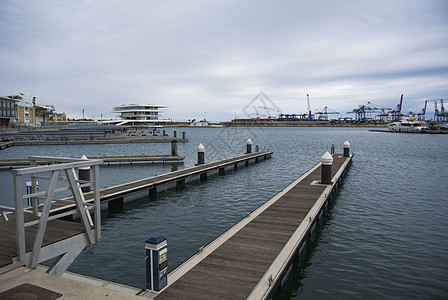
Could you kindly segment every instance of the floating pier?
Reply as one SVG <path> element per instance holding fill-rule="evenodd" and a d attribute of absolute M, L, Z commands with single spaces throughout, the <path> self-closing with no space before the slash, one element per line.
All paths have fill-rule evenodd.
<path fill-rule="evenodd" d="M 14 146 L 14 142 L 10 141 L 8 142 L 0 142 L 0 150 L 2 150 L 9 147 Z"/>
<path fill-rule="evenodd" d="M 101 189 L 100 191 L 101 209 L 105 210 L 111 205 L 117 206 L 161 192 L 169 189 L 181 187 L 188 183 L 207 179 L 207 177 L 215 174 L 224 175 L 227 171 L 236 170 L 241 167 L 245 167 L 252 163 L 256 163 L 270 158 L 273 152 L 255 152 L 213 162 L 201 164 L 196 166 L 131 182 Z M 49 214 L 59 213 L 73 209 L 73 205 L 65 205 L 62 203 L 54 203 Z M 93 198 L 93 192 L 84 193 L 85 201 L 90 202 Z M 31 159 L 39 160 L 39 156 Z M 78 218 L 77 213 L 72 218 Z"/>
<path fill-rule="evenodd" d="M 89 157 L 89 159 L 99 159 L 103 160 L 103 165 L 124 164 L 139 164 L 144 163 L 148 164 L 163 163 L 181 163 L 185 160 L 183 156 L 175 155 L 133 155 L 129 156 L 101 156 Z M 30 166 L 31 162 L 30 159 L 22 158 L 17 159 L 0 159 L 0 168 L 8 168 L 23 167 Z M 39 161 L 35 161 L 37 165 L 42 165 L 48 163 L 45 161 Z"/>
<path fill-rule="evenodd" d="M 333 154 L 325 153 L 320 162 L 206 246 L 200 248 L 196 254 L 168 274 L 167 285 L 159 292 L 147 290 L 138 292 L 139 297 L 155 299 L 270 299 L 285 281 L 291 271 L 293 259 L 301 253 L 310 234 L 340 185 L 354 156 L 350 152 L 350 144 L 346 141 L 343 154 Z M 204 164 L 203 147 L 198 147 L 198 165 L 193 167 L 100 190 L 98 186 L 98 167 L 102 160 L 60 159 L 61 164 L 13 170 L 15 190 L 15 209 L 0 207 L 3 218 L 10 217 L 8 226 L 0 226 L 0 243 L 8 246 L 0 248 L 0 274 L 24 266 L 35 268 L 40 261 L 59 255 L 55 265 L 51 266 L 47 272 L 60 275 L 86 244 L 97 242 L 101 235 L 100 210 L 112 203 L 121 204 L 171 188 L 181 187 L 191 181 L 206 179 L 211 174 L 223 175 L 228 170 L 234 170 L 269 158 L 273 152 L 252 152 L 250 147 L 244 155 Z M 24 195 L 20 191 L 22 187 L 21 175 L 29 174 L 36 168 L 41 172 L 52 172 L 48 192 L 40 192 Z M 74 193 L 75 199 L 53 199 L 53 192 L 61 191 L 55 184 L 62 170 L 66 174 L 70 188 Z M 162 253 L 154 269 L 156 273 L 167 265 L 167 245 L 165 240 L 156 238 L 154 250 Z M 77 179 L 74 168 L 85 168 L 90 166 L 94 168 L 92 181 Z M 82 224 L 54 219 L 71 215 L 76 211 L 80 212 Z M 30 213 L 24 215 L 23 201 L 26 197 L 32 199 L 34 206 L 24 209 Z M 21 268 L 10 274 L 17 276 L 18 280 L 24 280 L 26 271 Z M 40 195 L 45 195 L 45 205 L 37 206 L 34 199 Z M 95 191 L 82 193 L 81 189 L 86 186 L 93 187 Z M 90 209 L 94 210 L 95 223 L 87 216 Z M 98 298 L 105 298 L 109 295 L 101 290 Z M 128 295 L 135 295 L 135 289 L 129 288 Z M 15 214 L 5 214 L 5 210 L 11 209 Z M 43 157 L 34 157 L 35 162 Z M 67 205 L 68 200 L 76 203 Z M 77 227 L 69 228 L 67 223 Z M 74 286 L 78 283 L 65 283 Z"/>
<path fill-rule="evenodd" d="M 163 136 L 119 136 L 115 137 L 79 138 L 68 138 L 62 137 L 61 140 L 47 140 L 43 139 L 29 140 L 14 140 L 14 146 L 20 146 L 49 145 L 59 145 L 82 144 L 115 144 L 138 143 L 169 143 L 174 140 L 181 142 L 186 142 L 189 140 L 175 137 Z"/>
<path fill-rule="evenodd" d="M 167 286 L 160 292 L 148 291 L 145 296 L 156 300 L 173 299 L 269 299 L 281 285 L 291 270 L 293 260 L 302 250 L 306 242 L 306 238 L 314 229 L 318 220 L 341 181 L 353 156 L 349 151 L 349 145 L 347 141 L 344 145 L 344 154 L 324 155 L 319 163 L 276 195 L 209 244 L 200 248 L 198 252 L 168 275 Z M 332 179 L 328 183 L 323 184 L 327 179 Z"/>

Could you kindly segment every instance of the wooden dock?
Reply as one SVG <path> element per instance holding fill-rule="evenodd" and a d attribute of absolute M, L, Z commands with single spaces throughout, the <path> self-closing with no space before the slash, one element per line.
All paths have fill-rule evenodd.
<path fill-rule="evenodd" d="M 61 145 L 84 144 L 115 144 L 138 143 L 169 143 L 174 140 L 178 142 L 187 142 L 188 139 L 177 138 L 166 136 L 118 136 L 116 137 L 110 137 L 86 138 L 74 138 L 58 140 L 38 139 L 18 140 L 17 138 L 14 142 L 14 145 L 17 146 L 52 145 Z"/>
<path fill-rule="evenodd" d="M 315 166 L 257 209 L 205 247 L 201 247 L 198 253 L 177 268 L 168 275 L 168 286 L 159 293 L 147 292 L 146 297 L 153 298 L 158 300 L 169 299 L 267 299 L 271 297 L 291 270 L 291 264 L 295 256 L 299 255 L 306 242 L 306 238 L 314 228 L 317 221 L 341 181 L 342 176 L 351 162 L 352 156 L 345 157 L 341 154 L 337 154 L 333 156 L 332 175 L 332 184 L 324 185 L 319 183 L 321 176 L 320 163 Z"/>
<path fill-rule="evenodd" d="M 16 225 L 14 214 L 9 214 L 8 216 L 9 222 L 2 222 L 0 228 L 0 269 L 5 266 L 13 264 L 13 259 L 17 257 L 17 248 Z M 61 220 L 52 220 L 47 223 L 46 234 L 43 240 L 42 247 L 44 248 L 56 243 L 84 233 L 85 231 L 83 225 L 79 223 Z M 26 248 L 26 253 L 30 253 L 33 249 L 33 245 L 37 231 L 38 224 L 25 228 Z M 31 214 L 25 214 L 25 222 L 29 222 L 38 219 Z"/>
<path fill-rule="evenodd" d="M 137 164 L 144 163 L 148 164 L 161 163 L 182 163 L 184 159 L 184 156 L 174 155 L 133 155 L 129 156 L 101 156 L 89 157 L 89 159 L 100 159 L 104 161 L 103 165 L 122 164 Z M 8 168 L 23 167 L 30 166 L 30 160 L 25 158 L 21 158 L 17 159 L 0 159 L 0 168 Z M 36 165 L 41 165 L 46 164 L 46 161 L 36 161 Z"/>
<path fill-rule="evenodd" d="M 0 142 L 0 150 L 2 150 L 9 147 L 14 146 L 14 142 L 10 141 L 6 142 Z"/>
<path fill-rule="evenodd" d="M 106 209 L 111 205 L 119 205 L 149 196 L 156 193 L 182 186 L 190 182 L 202 180 L 206 179 L 208 175 L 217 174 L 223 175 L 226 171 L 235 170 L 241 167 L 245 167 L 252 163 L 256 163 L 260 161 L 265 160 L 271 157 L 272 152 L 255 152 L 213 162 L 207 163 L 184 169 L 143 179 L 127 183 L 100 189 L 101 209 Z M 62 205 L 56 202 L 52 207 L 50 214 L 59 213 L 63 211 L 72 209 L 74 205 Z M 86 201 L 89 202 L 93 200 L 93 193 L 89 192 L 84 194 Z M 72 217 L 77 218 L 77 214 Z"/>

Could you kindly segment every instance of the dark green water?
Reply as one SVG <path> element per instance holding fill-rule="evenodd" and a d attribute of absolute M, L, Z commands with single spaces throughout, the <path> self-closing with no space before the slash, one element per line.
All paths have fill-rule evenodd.
<path fill-rule="evenodd" d="M 178 168 L 191 167 L 197 161 L 196 147 L 201 142 L 206 148 L 206 160 L 210 161 L 244 153 L 246 139 L 251 138 L 254 143 L 274 152 L 272 159 L 203 182 L 188 185 L 182 190 L 164 192 L 151 199 L 147 198 L 126 205 L 124 210 L 102 213 L 103 238 L 100 242 L 87 248 L 68 270 L 142 288 L 145 280 L 144 241 L 151 236 L 161 234 L 167 236 L 169 247 L 169 264 L 171 270 L 247 214 L 267 200 L 318 162 L 320 157 L 335 143 L 337 151 L 341 153 L 343 141 L 348 140 L 355 155 L 352 166 L 337 197 L 309 243 L 306 254 L 295 262 L 292 274 L 276 299 L 317 299 L 448 298 L 448 206 L 447 202 L 448 166 L 448 135 L 391 134 L 370 132 L 366 129 L 348 128 L 235 128 L 195 129 L 185 128 L 189 142 L 179 145 L 179 153 L 186 156 L 185 163 Z M 40 155 L 69 156 L 77 155 L 152 154 L 169 152 L 169 144 L 132 144 L 128 145 L 93 145 L 25 147 L 13 147 L 0 151 L 0 158 Z M 101 186 L 108 186 L 171 171 L 176 168 L 168 165 L 144 166 L 101 167 Z M 9 171 L 0 171 L 1 205 L 12 205 L 11 177 Z"/>

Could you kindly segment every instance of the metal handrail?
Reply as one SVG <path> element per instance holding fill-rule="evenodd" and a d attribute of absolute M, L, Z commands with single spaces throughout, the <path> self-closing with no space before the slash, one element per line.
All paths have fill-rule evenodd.
<path fill-rule="evenodd" d="M 40 251 L 48 221 L 60 218 L 78 212 L 83 225 L 89 242 L 94 243 L 101 238 L 100 200 L 99 183 L 99 166 L 104 162 L 100 159 L 81 159 L 49 157 L 39 157 L 29 157 L 32 163 L 32 167 L 12 170 L 14 185 L 14 208 L 2 208 L 2 215 L 7 221 L 7 217 L 3 210 L 9 210 L 15 212 L 18 261 L 25 266 L 33 268 L 38 264 Z M 30 174 L 33 181 L 40 176 L 34 175 L 43 172 L 51 172 L 51 176 L 48 178 L 50 182 L 46 191 L 36 192 L 25 195 L 23 194 L 22 175 Z M 70 211 L 49 216 L 51 205 L 53 201 L 60 201 L 54 197 L 54 193 L 70 190 L 73 196 L 73 201 L 76 205 L 76 209 Z M 25 227 L 39 224 L 35 239 L 33 249 L 30 260 L 26 261 Z M 93 181 L 78 180 L 75 170 L 83 167 L 93 167 Z M 24 213 L 30 213 L 30 211 L 24 208 L 23 200 L 29 198 L 33 199 L 33 214 L 39 219 L 25 222 L 24 218 Z M 94 198 L 93 205 L 86 202 L 81 187 L 93 186 Z M 61 172 L 65 173 L 67 180 L 68 187 L 60 188 L 56 188 L 58 178 Z M 45 198 L 40 213 L 37 208 L 37 198 Z M 35 161 L 43 161 L 56 164 L 41 166 L 36 166 Z M 95 223 L 93 221 L 89 211 L 94 210 Z M 35 183 L 32 184 L 34 189 Z"/>

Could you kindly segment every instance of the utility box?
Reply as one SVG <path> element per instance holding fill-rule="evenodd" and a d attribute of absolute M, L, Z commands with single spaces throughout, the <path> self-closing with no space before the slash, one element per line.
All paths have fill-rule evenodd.
<path fill-rule="evenodd" d="M 160 235 L 149 238 L 145 243 L 146 255 L 146 289 L 156 292 L 160 292 L 164 288 L 167 286 L 168 265 L 167 252 L 167 241 L 166 237 Z"/>

